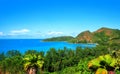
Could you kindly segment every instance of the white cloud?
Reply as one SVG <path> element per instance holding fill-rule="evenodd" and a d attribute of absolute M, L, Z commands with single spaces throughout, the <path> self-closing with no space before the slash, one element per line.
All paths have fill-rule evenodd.
<path fill-rule="evenodd" d="M 64 33 L 62 32 L 51 31 L 46 34 L 48 35 L 62 35 Z"/>
<path fill-rule="evenodd" d="M 3 36 L 3 32 L 0 32 L 0 36 Z"/>
<path fill-rule="evenodd" d="M 30 31 L 27 29 L 22 29 L 20 30 L 14 30 L 10 32 L 12 33 L 25 33 Z"/>
<path fill-rule="evenodd" d="M 23 35 L 31 31 L 27 29 L 22 29 L 20 30 L 12 30 L 9 35 Z"/>

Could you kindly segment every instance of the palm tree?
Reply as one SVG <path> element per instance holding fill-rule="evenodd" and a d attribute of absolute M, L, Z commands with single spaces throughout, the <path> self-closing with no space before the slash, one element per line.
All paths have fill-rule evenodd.
<path fill-rule="evenodd" d="M 98 58 L 91 60 L 88 64 L 88 68 L 94 70 L 92 71 L 96 71 L 96 74 L 115 74 L 114 70 L 116 69 L 117 61 L 114 57 L 113 59 L 108 53 L 107 55 L 101 56 L 98 57 Z"/>
<path fill-rule="evenodd" d="M 30 54 L 26 54 L 28 55 L 25 55 L 23 59 L 24 61 L 24 69 L 27 73 L 28 74 L 36 74 L 39 68 L 41 69 L 39 70 L 41 70 L 44 63 L 43 58 L 42 59 L 41 55 Z"/>

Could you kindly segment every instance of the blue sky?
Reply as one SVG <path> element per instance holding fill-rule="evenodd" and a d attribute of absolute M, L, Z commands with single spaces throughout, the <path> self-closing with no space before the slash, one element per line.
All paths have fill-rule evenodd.
<path fill-rule="evenodd" d="M 116 29 L 120 29 L 120 1 L 118 0 L 0 0 L 0 38 L 46 38 L 56 36 L 62 36 L 67 35 L 74 36 L 74 37 L 81 32 L 86 30 L 90 30 L 92 32 L 102 27 L 106 27 Z"/>

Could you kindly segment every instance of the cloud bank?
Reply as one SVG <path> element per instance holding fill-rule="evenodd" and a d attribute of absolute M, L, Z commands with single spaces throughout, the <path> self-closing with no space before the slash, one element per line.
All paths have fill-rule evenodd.
<path fill-rule="evenodd" d="M 48 35 L 62 35 L 63 33 L 63 32 L 51 31 L 46 34 Z"/>
<path fill-rule="evenodd" d="M 73 36 L 76 34 L 72 33 L 67 34 L 61 31 L 52 31 L 44 32 L 38 31 L 34 31 L 27 29 L 18 29 L 20 30 L 15 29 L 17 30 L 12 30 L 7 33 L 2 34 L 4 33 L 2 32 L 0 32 L 0 37 L 3 38 L 47 38 L 61 36 Z"/>
<path fill-rule="evenodd" d="M 10 34 L 8 35 L 23 35 L 28 33 L 29 32 L 31 31 L 28 29 L 22 29 L 20 30 L 14 30 L 10 31 Z"/>

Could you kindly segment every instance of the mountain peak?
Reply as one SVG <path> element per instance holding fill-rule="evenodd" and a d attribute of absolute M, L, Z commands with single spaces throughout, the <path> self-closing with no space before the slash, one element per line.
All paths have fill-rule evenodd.
<path fill-rule="evenodd" d="M 85 30 L 87 31 L 82 32 L 76 37 L 79 41 L 84 42 L 91 42 L 93 36 L 91 32 L 89 30 Z"/>
<path fill-rule="evenodd" d="M 120 37 L 119 33 L 120 35 L 120 30 L 112 29 L 104 27 L 101 28 L 94 32 L 90 32 L 89 30 L 82 32 L 76 37 L 79 42 L 89 42 L 89 43 L 93 42 L 106 41 L 107 40 L 108 42 L 110 38 L 119 38 Z"/>
<path fill-rule="evenodd" d="M 103 27 L 94 32 L 94 34 L 97 33 L 106 33 L 104 34 L 108 36 L 112 35 L 114 29 L 106 28 L 107 27 Z"/>
<path fill-rule="evenodd" d="M 101 28 L 94 32 L 99 32 L 108 31 L 112 30 L 112 29 L 104 27 Z"/>

